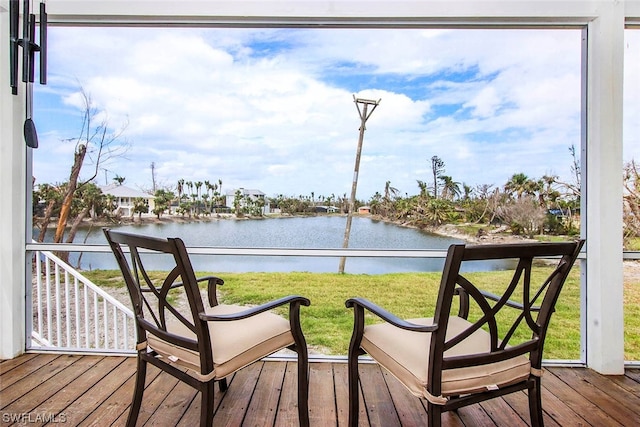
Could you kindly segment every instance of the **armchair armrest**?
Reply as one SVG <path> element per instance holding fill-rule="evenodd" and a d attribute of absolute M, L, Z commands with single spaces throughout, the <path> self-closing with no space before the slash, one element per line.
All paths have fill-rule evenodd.
<path fill-rule="evenodd" d="M 214 307 L 218 305 L 217 294 L 217 285 L 224 285 L 224 280 L 215 276 L 205 276 L 197 279 L 197 283 L 198 282 L 208 281 L 207 289 L 208 295 L 208 300 L 210 307 Z"/>
<path fill-rule="evenodd" d="M 438 329 L 437 324 L 431 325 L 421 325 L 405 321 L 373 303 L 363 298 L 351 298 L 346 301 L 345 304 L 347 308 L 352 308 L 358 306 L 365 309 L 391 324 L 402 329 L 419 332 L 432 332 Z"/>
<path fill-rule="evenodd" d="M 304 297 L 295 295 L 291 295 L 254 307 L 248 308 L 248 309 L 237 313 L 220 315 L 215 315 L 203 313 L 198 314 L 200 319 L 206 321 L 231 321 L 245 319 L 266 311 L 268 311 L 283 305 L 300 306 L 300 305 L 309 306 L 310 304 L 310 300 Z"/>

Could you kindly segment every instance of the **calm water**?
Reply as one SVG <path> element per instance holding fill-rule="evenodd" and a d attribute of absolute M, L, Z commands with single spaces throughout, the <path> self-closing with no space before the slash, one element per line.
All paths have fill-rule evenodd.
<path fill-rule="evenodd" d="M 272 218 L 260 220 L 216 220 L 208 222 L 150 224 L 113 227 L 118 230 L 160 237 L 181 237 L 188 246 L 275 248 L 337 249 L 342 247 L 346 217 L 334 216 Z M 458 239 L 444 237 L 365 218 L 355 217 L 353 221 L 349 243 L 349 248 L 368 249 L 446 249 L 450 244 L 463 242 Z M 219 272 L 281 272 L 298 271 L 321 272 L 338 272 L 339 258 L 330 257 L 252 256 L 192 256 L 195 270 Z M 347 273 L 381 274 L 395 272 L 440 271 L 444 260 L 436 259 L 387 258 L 347 258 L 345 269 Z M 118 268 L 111 254 L 85 253 L 80 260 L 83 269 L 112 269 Z M 100 228 L 93 228 L 85 243 L 107 244 Z M 499 269 L 502 265 L 485 263 L 473 269 Z M 80 243 L 85 240 L 87 229 L 78 232 L 75 242 Z M 72 264 L 77 265 L 77 253 L 71 256 Z M 163 267 L 159 259 L 156 268 Z M 48 238 L 54 233 L 50 229 Z"/>

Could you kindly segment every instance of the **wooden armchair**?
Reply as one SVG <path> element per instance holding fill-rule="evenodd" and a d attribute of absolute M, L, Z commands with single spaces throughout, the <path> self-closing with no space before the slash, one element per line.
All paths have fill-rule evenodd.
<path fill-rule="evenodd" d="M 310 305 L 309 299 L 298 296 L 289 296 L 255 307 L 217 304 L 216 287 L 224 283 L 222 279 L 215 277 L 196 278 L 183 241 L 178 238 L 161 239 L 117 232 L 105 228 L 104 232 L 119 265 L 128 289 L 134 309 L 137 334 L 137 374 L 134 394 L 127 425 L 135 426 L 142 401 L 148 362 L 201 391 L 200 426 L 212 426 L 214 414 L 214 384 L 218 381 L 221 392 L 227 389 L 226 377 L 238 370 L 270 354 L 287 347 L 298 353 L 298 412 L 300 425 L 308 427 L 308 357 L 306 343 L 300 325 L 300 307 Z M 162 279 L 154 280 L 145 266 L 152 256 L 156 259 L 161 256 L 168 267 L 163 269 L 170 271 Z M 204 306 L 198 283 L 207 282 L 209 308 Z M 289 320 L 269 311 L 283 305 L 289 305 Z M 180 309 L 174 294 L 182 290 L 186 295 L 188 307 Z M 127 260 L 123 246 L 129 247 L 131 262 Z"/>
<path fill-rule="evenodd" d="M 426 400 L 428 426 L 440 426 L 441 413 L 527 388 L 532 426 L 543 426 L 541 395 L 541 367 L 544 342 L 551 315 L 566 278 L 585 241 L 570 243 L 537 243 L 469 246 L 453 245 L 449 248 L 442 275 L 434 317 L 403 320 L 361 297 L 346 300 L 346 306 L 354 309 L 354 329 L 348 354 L 349 398 L 349 426 L 358 426 L 359 402 L 358 391 L 359 387 L 358 356 L 367 353 L 401 382 L 414 395 Z M 513 259 L 514 266 L 506 283 L 500 283 L 501 296 L 477 288 L 461 271 L 462 263 L 479 260 L 502 260 Z M 547 260 L 558 257 L 551 274 L 534 288 L 532 281 L 532 265 L 535 258 Z M 370 312 L 385 322 L 365 325 L 365 312 Z M 458 315 L 451 315 L 454 296 L 459 298 Z"/>

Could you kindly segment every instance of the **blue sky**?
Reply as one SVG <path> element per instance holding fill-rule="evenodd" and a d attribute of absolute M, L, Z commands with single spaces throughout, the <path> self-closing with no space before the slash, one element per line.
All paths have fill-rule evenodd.
<path fill-rule="evenodd" d="M 34 153 L 34 173 L 37 183 L 66 181 L 75 145 L 67 140 L 78 136 L 81 116 L 79 90 L 80 84 L 113 129 L 128 123 L 121 139 L 131 145 L 125 156 L 110 160 L 98 171 L 98 184 L 111 183 L 115 175 L 125 177 L 127 186 L 151 189 L 151 163 L 155 163 L 157 183 L 174 188 L 178 180 L 223 182 L 223 189 L 242 187 L 260 189 L 268 195 L 341 195 L 350 193 L 360 121 L 352 96 L 382 101 L 367 123 L 358 184 L 358 198 L 366 200 L 376 192 L 382 192 L 387 181 L 402 193 L 418 193 L 417 179 L 431 184 L 430 158 L 437 154 L 445 163 L 445 174 L 470 186 L 485 184 L 501 186 L 515 173 L 524 173 L 534 179 L 549 173 L 570 181 L 570 145 L 580 146 L 580 30 L 390 30 L 69 28 L 53 27 L 49 33 L 49 85 L 36 87 L 34 118 L 38 127 L 40 146 Z M 631 77 L 640 73 L 640 31 L 627 31 L 626 52 L 625 145 L 640 147 L 640 106 L 640 83 Z M 81 174 L 86 178 L 94 172 L 88 161 Z"/>

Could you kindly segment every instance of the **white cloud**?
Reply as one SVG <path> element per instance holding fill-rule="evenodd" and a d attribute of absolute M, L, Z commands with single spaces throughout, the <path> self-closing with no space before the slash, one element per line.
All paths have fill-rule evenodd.
<path fill-rule="evenodd" d="M 223 181 L 226 188 L 237 186 L 260 189 L 268 194 L 349 194 L 360 122 L 352 95 L 382 101 L 367 123 L 358 192 L 361 199 L 383 190 L 386 180 L 403 192 L 416 193 L 416 179 L 428 181 L 428 159 L 434 154 L 444 159 L 448 176 L 471 185 L 487 183 L 502 184 L 515 172 L 541 177 L 547 169 L 563 174 L 571 162 L 567 147 L 579 143 L 580 77 L 580 31 L 571 30 L 260 30 L 238 29 L 52 28 L 50 32 L 50 86 L 37 88 L 36 120 L 42 145 L 34 154 L 34 168 L 39 182 L 57 182 L 65 180 L 71 160 L 69 144 L 60 144 L 60 139 L 77 136 L 79 112 L 78 84 L 82 85 L 100 108 L 105 110 L 113 127 L 128 120 L 126 137 L 133 145 L 127 156 L 108 165 L 109 175 L 125 176 L 128 185 L 151 187 L 150 162 L 155 162 L 158 180 L 172 186 L 178 179 Z M 632 97 L 624 100 L 638 112 Z"/>

